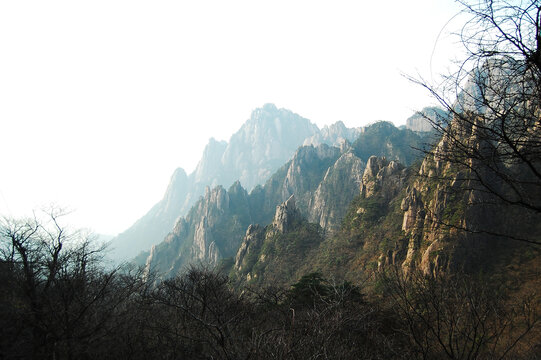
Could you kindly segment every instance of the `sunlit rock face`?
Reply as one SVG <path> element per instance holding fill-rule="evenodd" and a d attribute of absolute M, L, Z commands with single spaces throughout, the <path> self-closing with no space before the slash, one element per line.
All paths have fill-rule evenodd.
<path fill-rule="evenodd" d="M 301 217 L 300 213 L 296 207 L 295 199 L 294 195 L 290 195 L 292 196 L 286 201 L 278 206 L 277 207 L 273 222 L 272 223 L 272 228 L 277 232 L 282 234 L 289 230 L 292 226 Z"/>
<path fill-rule="evenodd" d="M 323 179 L 313 194 L 308 204 L 308 212 L 307 217 L 310 222 L 317 223 L 328 232 L 332 232 L 338 229 L 351 201 L 359 192 L 359 185 L 365 165 L 363 161 L 356 156 L 350 151 L 345 151 L 332 166 L 328 168 Z"/>

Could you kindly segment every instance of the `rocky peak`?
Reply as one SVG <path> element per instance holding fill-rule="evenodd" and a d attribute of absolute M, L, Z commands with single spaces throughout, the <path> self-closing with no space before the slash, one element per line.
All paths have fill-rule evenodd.
<path fill-rule="evenodd" d="M 396 195 L 402 186 L 406 176 L 406 171 L 403 165 L 396 161 L 389 161 L 384 157 L 371 156 L 368 160 L 360 186 L 361 196 L 367 198 L 373 196 L 376 192 L 380 194 L 385 198 L 390 198 Z"/>
<path fill-rule="evenodd" d="M 264 230 L 261 226 L 252 224 L 248 228 L 241 244 L 237 252 L 235 259 L 235 269 L 238 271 L 242 271 L 243 265 L 244 260 L 251 252 L 259 250 L 263 238 L 262 234 Z"/>
<path fill-rule="evenodd" d="M 406 128 L 418 132 L 425 132 L 432 131 L 433 129 L 432 123 L 443 124 L 447 122 L 449 118 L 449 113 L 446 111 L 438 107 L 426 107 L 417 112 L 406 120 Z"/>
<path fill-rule="evenodd" d="M 310 191 L 314 191 L 317 184 L 322 180 L 323 172 L 319 171 L 322 168 L 327 169 L 340 156 L 340 152 L 338 148 L 332 147 L 325 145 L 320 145 L 316 147 L 312 146 L 304 146 L 298 149 L 290 162 L 282 189 L 282 199 L 287 198 L 293 194 L 304 194 Z"/>
<path fill-rule="evenodd" d="M 210 138 L 208 143 L 205 148 L 202 156 L 193 174 L 194 180 L 196 182 L 204 182 L 210 185 L 216 185 L 211 183 L 212 179 L 219 175 L 219 173 L 221 166 L 221 159 L 228 145 L 226 141 L 218 141 L 213 138 Z"/>
<path fill-rule="evenodd" d="M 310 222 L 317 223 L 326 231 L 333 231 L 338 229 L 347 209 L 347 205 L 359 194 L 359 185 L 365 165 L 361 159 L 354 155 L 352 151 L 347 151 L 340 156 L 333 165 L 328 168 L 323 179 L 320 183 L 310 199 L 308 206 L 308 219 Z"/>
<path fill-rule="evenodd" d="M 242 186 L 240 181 L 238 180 L 232 184 L 228 190 L 229 195 L 232 196 L 247 196 L 247 192 L 246 191 Z"/>
<path fill-rule="evenodd" d="M 379 171 L 386 166 L 387 166 L 388 162 L 386 158 L 384 157 L 372 156 L 368 159 L 367 163 L 363 178 L 372 178 L 376 177 Z"/>
<path fill-rule="evenodd" d="M 163 206 L 158 210 L 160 210 L 159 215 L 162 216 L 162 213 L 168 214 L 177 210 L 184 199 L 186 195 L 186 190 L 188 182 L 188 177 L 185 171 L 181 168 L 177 168 L 174 172 L 172 176 L 162 201 Z"/>
<path fill-rule="evenodd" d="M 305 139 L 319 132 L 318 127 L 306 119 L 286 109 L 278 109 L 274 104 L 266 104 L 261 108 L 254 110 L 250 118 L 231 138 L 221 158 L 221 168 L 224 173 L 222 182 L 227 184 L 239 179 L 248 190 L 261 183 L 266 179 L 294 154 L 295 150 L 302 144 Z M 250 171 L 246 169 L 257 169 L 257 171 Z"/>
<path fill-rule="evenodd" d="M 424 204 L 419 193 L 416 188 L 413 187 L 406 190 L 406 195 L 403 199 L 401 203 L 401 209 L 404 213 L 402 228 L 403 231 L 408 232 L 412 231 L 419 220 L 424 220 L 425 216 Z"/>
<path fill-rule="evenodd" d="M 218 186 L 212 189 L 208 185 L 205 189 L 205 194 L 203 200 L 199 205 L 199 209 L 204 213 L 208 213 L 213 209 L 217 210 L 222 211 L 226 210 L 229 206 L 229 197 L 226 191 L 222 186 Z"/>
<path fill-rule="evenodd" d="M 364 128 L 360 127 L 354 128 L 347 128 L 342 121 L 338 121 L 330 126 L 324 126 L 321 131 L 305 140 L 303 145 L 306 146 L 311 145 L 316 146 L 322 144 L 326 144 L 332 146 L 342 147 L 344 143 L 350 143 L 356 140 L 361 133 L 363 132 Z"/>
<path fill-rule="evenodd" d="M 282 234 L 288 231 L 301 217 L 299 210 L 296 207 L 295 196 L 291 195 L 288 200 L 281 204 L 277 206 L 272 226 L 274 230 Z"/>

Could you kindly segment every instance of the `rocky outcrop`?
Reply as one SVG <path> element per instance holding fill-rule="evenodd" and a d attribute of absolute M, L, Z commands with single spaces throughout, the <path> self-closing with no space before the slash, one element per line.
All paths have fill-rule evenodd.
<path fill-rule="evenodd" d="M 313 223 L 317 223 L 327 232 L 332 232 L 338 228 L 349 204 L 359 192 L 359 182 L 364 169 L 364 164 L 349 147 L 343 154 L 338 148 L 325 145 L 317 146 L 304 146 L 298 149 L 291 161 L 287 164 L 267 182 L 264 188 L 256 189 L 251 194 L 254 200 L 260 198 L 259 205 L 253 205 L 263 210 L 267 217 L 266 219 L 257 219 L 261 223 L 267 223 L 272 220 L 267 216 L 274 213 L 275 205 L 285 201 L 294 194 L 297 207 L 303 216 Z"/>
<path fill-rule="evenodd" d="M 263 228 L 258 225 L 250 225 L 237 252 L 233 268 L 230 274 L 236 283 L 256 282 L 261 283 L 286 284 L 298 278 L 301 271 L 300 267 L 306 260 L 307 253 L 318 246 L 322 240 L 320 227 L 315 224 L 310 224 L 302 216 L 296 206 L 295 198 L 293 194 L 288 200 L 277 206 L 272 223 Z"/>
<path fill-rule="evenodd" d="M 278 233 L 283 234 L 295 226 L 295 225 L 301 218 L 300 212 L 296 207 L 295 198 L 292 194 L 289 199 L 282 204 L 278 205 L 276 209 L 275 215 L 273 221 L 271 225 L 274 232 Z"/>
<path fill-rule="evenodd" d="M 426 107 L 417 112 L 406 120 L 406 128 L 418 132 L 429 132 L 433 130 L 435 125 L 442 124 L 446 124 L 449 120 L 449 116 L 450 116 L 448 112 L 438 107 Z"/>
<path fill-rule="evenodd" d="M 248 194 L 242 187 L 239 182 L 235 182 L 227 192 L 221 185 L 213 189 L 207 188 L 204 196 L 194 206 L 186 217 L 182 217 L 177 220 L 172 232 L 168 234 L 163 242 L 153 247 L 149 256 L 146 261 L 147 270 L 157 271 L 160 275 L 166 277 L 174 275 L 184 267 L 197 262 L 216 264 L 221 258 L 231 256 L 236 252 L 240 243 L 244 229 L 251 223 Z"/>
<path fill-rule="evenodd" d="M 421 199 L 419 193 L 416 188 L 407 188 L 406 191 L 406 195 L 403 199 L 401 203 L 401 209 L 404 213 L 402 225 L 402 230 L 407 233 L 411 232 L 416 228 L 418 223 L 424 221 L 426 213 L 424 208 L 424 204 Z"/>
<path fill-rule="evenodd" d="M 308 212 L 307 217 L 310 222 L 317 223 L 328 233 L 335 232 L 339 227 L 342 220 L 346 213 L 349 203 L 359 194 L 359 183 L 365 167 L 364 162 L 360 159 L 351 151 L 345 151 L 332 166 L 328 168 L 323 179 L 313 194 L 308 204 Z"/>
<path fill-rule="evenodd" d="M 304 146 L 298 149 L 288 167 L 287 173 L 281 190 L 283 198 L 287 198 L 293 194 L 301 195 L 313 191 L 322 178 L 329 166 L 333 164 L 340 155 L 339 149 L 325 145 L 320 145 L 316 147 L 312 146 Z"/>
<path fill-rule="evenodd" d="M 445 272 L 452 268 L 471 266 L 475 262 L 480 250 L 474 243 L 478 243 L 477 235 L 458 230 L 464 227 L 465 219 L 476 217 L 469 207 L 468 197 L 475 196 L 475 191 L 466 181 L 463 174 L 455 169 L 445 158 L 441 158 L 438 154 L 443 153 L 451 146 L 448 139 L 444 136 L 435 149 L 434 155 L 426 157 L 420 167 L 418 175 L 415 180 L 407 188 L 400 207 L 403 212 L 402 228 L 408 240 L 407 253 L 402 265 L 403 270 L 409 271 L 414 268 L 419 268 L 426 274 L 435 275 L 440 272 Z M 461 132 L 460 136 L 472 136 L 471 129 L 465 132 Z"/>
<path fill-rule="evenodd" d="M 406 171 L 403 165 L 396 161 L 388 161 L 385 157 L 371 156 L 368 160 L 362 179 L 360 186 L 360 193 L 363 198 L 368 198 L 377 193 L 385 199 L 390 199 L 396 196 L 402 189 L 406 176 Z"/>
<path fill-rule="evenodd" d="M 303 146 L 310 146 L 308 145 L 316 146 L 324 144 L 341 148 L 346 144 L 354 142 L 364 130 L 364 127 L 351 128 L 347 128 L 341 120 L 329 126 L 326 126 L 317 133 L 304 141 Z"/>
<path fill-rule="evenodd" d="M 241 244 L 237 253 L 235 257 L 235 269 L 237 272 L 241 272 L 244 270 L 244 266 L 246 266 L 246 260 L 248 256 L 255 254 L 260 250 L 262 243 L 264 239 L 264 230 L 261 226 L 252 224 L 248 228 Z"/>

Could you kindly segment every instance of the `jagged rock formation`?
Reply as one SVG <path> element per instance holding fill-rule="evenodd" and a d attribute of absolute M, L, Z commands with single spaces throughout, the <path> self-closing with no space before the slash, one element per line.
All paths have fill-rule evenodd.
<path fill-rule="evenodd" d="M 292 228 L 298 221 L 301 217 L 300 213 L 296 207 L 295 198 L 292 194 L 284 203 L 277 206 L 276 212 L 273 221 L 271 225 L 272 230 L 276 233 L 283 234 Z"/>
<path fill-rule="evenodd" d="M 536 216 L 524 209 L 519 209 L 504 206 L 495 196 L 482 187 L 467 168 L 458 169 L 457 164 L 442 156 L 453 146 L 454 137 L 462 137 L 474 149 L 479 152 L 492 151 L 483 132 L 485 128 L 475 116 L 470 122 L 451 123 L 452 135 L 446 135 L 439 141 L 434 152 L 423 160 L 417 175 L 409 182 L 401 202 L 401 208 L 403 212 L 402 229 L 406 236 L 407 250 L 401 266 L 406 271 L 417 268 L 428 274 L 435 276 L 439 273 L 481 268 L 488 263 L 487 258 L 488 254 L 497 252 L 505 238 L 526 238 L 537 231 L 535 228 L 539 221 L 533 220 Z M 483 168 L 475 163 L 476 159 L 469 159 L 467 165 L 483 176 L 485 182 L 494 189 L 498 189 L 498 181 L 483 173 Z M 511 249 L 513 245 L 505 244 L 503 248 Z"/>
<path fill-rule="evenodd" d="M 215 264 L 221 258 L 231 256 L 237 251 L 242 233 L 251 222 L 249 200 L 246 190 L 242 188 L 239 182 L 235 182 L 227 192 L 221 185 L 213 189 L 207 188 L 205 196 L 198 201 L 185 218 L 182 217 L 178 219 L 172 232 L 168 234 L 163 242 L 152 247 L 150 254 L 146 261 L 146 267 L 161 274 L 170 275 L 174 274 L 181 270 L 183 266 L 200 261 Z"/>
<path fill-rule="evenodd" d="M 265 231 L 268 236 L 289 236 L 291 227 L 286 220 L 304 218 L 305 225 L 301 227 L 303 236 L 314 237 L 317 232 L 318 239 L 324 233 L 329 236 L 338 229 L 348 209 L 348 205 L 359 193 L 359 183 L 365 170 L 365 162 L 356 155 L 357 148 L 348 147 L 344 153 L 337 148 L 323 144 L 318 146 L 305 146 L 298 149 L 292 159 L 283 166 L 262 186 L 255 187 L 249 195 L 231 197 L 232 193 L 246 193 L 238 183 L 227 192 L 221 187 L 215 196 L 207 195 L 197 203 L 187 217 L 178 221 L 176 227 L 163 244 L 157 245 L 147 263 L 157 268 L 167 275 L 172 275 L 183 266 L 199 260 L 215 263 L 219 259 L 233 256 L 241 246 L 241 253 L 250 254 L 249 248 L 262 244 L 262 240 L 257 240 L 261 229 L 255 225 L 246 232 L 248 224 L 271 224 Z M 369 179 L 377 185 L 366 184 L 367 187 L 388 188 L 391 184 L 400 183 L 403 176 L 403 167 L 394 161 L 380 160 L 366 157 L 371 167 L 366 172 L 365 179 Z M 391 156 L 397 152 L 406 156 L 403 138 L 409 136 L 417 141 L 417 146 L 422 139 L 408 130 L 389 129 L 386 123 L 383 132 L 394 136 L 383 136 L 383 140 L 390 146 L 384 147 L 384 156 Z M 216 220 L 205 209 L 222 209 L 221 203 L 229 204 L 228 211 L 216 212 Z M 379 137 L 383 131 L 375 131 L 369 126 L 366 132 Z M 182 233 L 180 223 L 189 230 Z M 231 207 L 234 198 L 242 198 Z M 181 253 L 172 260 L 170 254 Z M 367 141 L 378 142 L 368 137 Z M 164 261 L 159 260 L 164 253 Z M 300 222 L 292 220 L 295 225 Z M 294 232 L 299 230 L 294 226 Z M 375 123 L 376 127 L 383 128 Z"/>
<path fill-rule="evenodd" d="M 304 151 L 295 155 L 295 161 L 288 169 L 286 181 L 281 184 L 281 194 L 265 195 L 274 200 L 262 205 L 267 209 L 259 220 L 265 219 L 277 202 L 282 202 L 292 194 L 296 194 L 301 210 L 310 220 L 318 222 L 325 228 L 334 229 L 344 213 L 345 199 L 355 192 L 353 183 L 359 179 L 356 171 L 360 165 L 350 156 L 349 161 L 354 171 L 347 171 L 344 167 L 332 169 L 316 195 L 307 192 L 315 192 L 326 171 L 339 156 L 349 151 L 364 162 L 373 154 L 380 154 L 407 164 L 413 159 L 411 145 L 421 146 L 420 138 L 413 133 L 395 128 L 392 124 L 381 122 L 365 128 L 347 129 L 343 123 L 339 122 L 320 130 L 308 120 L 286 109 L 277 109 L 273 104 L 267 104 L 261 108 L 254 110 L 250 119 L 231 138 L 229 142 L 210 140 L 195 171 L 187 177 L 182 168 L 176 171 L 163 199 L 132 226 L 113 240 L 113 259 L 128 259 L 149 248 L 163 239 L 173 226 L 177 217 L 185 215 L 204 193 L 206 187 L 228 186 L 238 179 L 249 190 L 262 183 L 283 164 L 294 155 L 298 146 L 303 143 L 321 145 L 304 147 Z M 310 162 L 312 156 L 322 159 L 316 170 L 302 165 Z M 328 182 L 345 184 L 344 192 L 329 190 L 334 186 Z M 338 196 L 337 206 L 330 199 L 329 191 Z M 301 168 L 304 176 L 297 176 Z M 327 212 L 321 209 L 335 207 Z M 144 254 L 137 259 L 145 259 Z"/>
<path fill-rule="evenodd" d="M 254 209 L 259 209 L 253 213 L 255 223 L 263 224 L 267 224 L 271 221 L 277 205 L 287 200 L 291 195 L 295 195 L 295 199 L 297 207 L 305 217 L 309 210 L 309 204 L 312 194 L 316 189 L 322 180 L 328 168 L 332 166 L 336 160 L 340 157 L 340 151 L 336 148 L 325 145 L 321 145 L 316 147 L 310 146 L 304 146 L 298 149 L 292 159 L 283 166 L 269 179 L 265 185 L 254 188 L 250 195 Z"/>
<path fill-rule="evenodd" d="M 264 234 L 264 228 L 258 225 L 250 225 L 247 230 L 235 258 L 235 267 L 236 271 L 241 272 L 243 271 L 246 263 L 249 256 L 257 256 L 256 252 L 260 249 L 263 241 L 265 237 Z"/>
<path fill-rule="evenodd" d="M 207 262 L 215 264 L 219 259 L 232 256 L 236 253 L 245 230 L 251 223 L 268 224 L 272 222 L 272 232 L 285 233 L 294 220 L 301 217 L 302 212 L 309 213 L 307 205 L 312 194 L 319 184 L 325 173 L 339 155 L 339 150 L 326 145 L 322 145 L 316 148 L 312 146 L 302 147 L 296 152 L 295 156 L 262 187 L 257 187 L 248 195 L 238 181 L 226 192 L 221 185 L 212 190 L 207 189 L 205 196 L 197 202 L 186 217 L 178 220 L 172 232 L 166 237 L 165 241 L 155 246 L 146 260 L 147 268 L 155 270 L 167 276 L 173 275 L 184 266 L 199 261 Z M 302 199 L 303 212 L 299 210 L 298 198 Z"/>
<path fill-rule="evenodd" d="M 405 178 L 405 166 L 396 161 L 388 161 L 385 157 L 371 156 L 368 160 L 361 182 L 360 189 L 361 197 L 365 198 L 369 198 L 378 192 L 382 195 L 384 199 L 388 200 L 396 196 L 403 186 Z"/>
<path fill-rule="evenodd" d="M 318 224 L 329 233 L 336 231 L 339 227 L 342 220 L 347 210 L 349 204 L 359 191 L 358 185 L 361 179 L 361 175 L 365 166 L 364 162 L 360 159 L 351 151 L 347 151 L 341 155 L 331 167 L 329 167 L 323 179 L 309 200 L 307 217 L 309 221 Z"/>
<path fill-rule="evenodd" d="M 429 132 L 433 130 L 433 124 L 443 124 L 447 123 L 450 116 L 448 112 L 438 107 L 426 107 L 417 112 L 406 120 L 406 128 L 418 132 Z"/>
<path fill-rule="evenodd" d="M 322 240 L 321 229 L 318 225 L 308 223 L 301 215 L 298 209 L 297 210 L 294 194 L 288 200 L 277 206 L 273 222 L 264 228 L 257 225 L 250 225 L 236 255 L 234 265 L 231 271 L 232 278 L 237 282 L 268 282 L 276 284 L 286 283 L 299 277 L 302 265 L 308 253 L 319 245 Z"/>
<path fill-rule="evenodd" d="M 396 161 L 389 161 L 384 157 L 371 156 L 368 160 L 362 179 L 360 186 L 360 198 L 358 203 L 355 207 L 356 218 L 369 228 L 366 230 L 370 232 L 370 221 L 377 220 L 377 216 L 384 216 L 392 211 L 391 203 L 402 191 L 407 179 L 407 169 L 401 164 Z M 378 260 L 378 268 L 391 264 L 395 264 L 397 260 L 403 252 L 400 242 L 392 248 L 383 249 L 383 254 L 380 254 Z M 376 214 L 375 219 L 373 214 Z"/>
<path fill-rule="evenodd" d="M 318 133 L 308 138 L 304 141 L 303 146 L 313 145 L 314 146 L 325 144 L 332 146 L 343 147 L 355 141 L 364 130 L 364 127 L 352 128 L 347 128 L 341 120 L 329 126 L 326 126 Z"/>
<path fill-rule="evenodd" d="M 352 145 L 353 149 L 355 155 L 365 162 L 373 155 L 380 156 L 384 156 L 388 159 L 394 160 L 399 162 L 406 166 L 408 166 L 420 156 L 421 152 L 412 149 L 422 149 L 427 138 L 427 134 L 414 132 L 408 129 L 398 129 L 391 122 L 380 121 L 365 128 L 365 130 Z"/>
<path fill-rule="evenodd" d="M 163 239 L 171 229 L 178 217 L 186 215 L 191 207 L 204 193 L 207 186 L 213 187 L 220 185 L 227 187 L 238 179 L 248 189 L 263 183 L 282 165 L 288 161 L 305 139 L 319 133 L 319 129 L 308 120 L 286 109 L 279 109 L 272 104 L 266 104 L 261 108 L 254 110 L 250 118 L 231 138 L 229 142 L 210 139 L 194 172 L 187 177 L 183 169 L 177 169 L 162 200 L 132 226 L 113 240 L 113 257 L 119 259 L 128 259 L 149 248 Z"/>
<path fill-rule="evenodd" d="M 299 149 L 293 158 L 288 167 L 287 173 L 281 187 L 280 191 L 284 199 L 294 194 L 303 195 L 307 195 L 302 197 L 302 201 L 306 201 L 305 199 L 321 180 L 321 178 L 327 168 L 335 162 L 340 155 L 339 149 L 325 145 L 321 145 L 316 147 L 312 146 L 304 146 Z"/>

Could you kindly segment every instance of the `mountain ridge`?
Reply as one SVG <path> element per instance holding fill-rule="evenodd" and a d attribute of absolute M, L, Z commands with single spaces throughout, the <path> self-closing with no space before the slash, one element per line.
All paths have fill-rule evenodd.
<path fill-rule="evenodd" d="M 357 140 L 352 146 L 337 148 L 326 144 L 302 146 L 296 151 L 292 159 L 275 172 L 267 181 L 264 186 L 256 186 L 249 194 L 238 181 L 227 191 L 221 186 L 206 190 L 205 196 L 198 201 L 186 217 L 181 217 L 164 242 L 154 246 L 145 262 L 148 270 L 154 269 L 164 277 L 172 276 L 183 267 L 195 262 L 201 261 L 216 264 L 219 259 L 235 257 L 249 226 L 254 225 L 253 229 L 270 224 L 275 216 L 277 207 L 294 198 L 295 207 L 306 223 L 313 223 L 321 229 L 322 234 L 330 234 L 338 230 L 350 203 L 359 192 L 359 183 L 367 161 L 370 165 L 373 159 L 366 157 L 366 148 L 371 149 L 371 144 L 360 144 Z M 408 161 L 414 158 L 408 153 L 414 151 L 411 146 L 420 147 L 423 138 L 408 130 L 401 130 L 388 123 L 382 124 L 376 123 L 364 131 L 367 141 L 374 137 L 385 145 L 378 148 L 383 156 L 402 158 Z M 242 201 L 232 202 L 232 193 L 243 194 Z M 359 158 L 356 154 L 361 154 L 366 160 Z M 311 229 L 312 224 L 304 230 Z"/>
<path fill-rule="evenodd" d="M 323 130 L 322 138 L 326 144 L 347 146 L 345 142 L 361 129 L 349 129 L 341 122 L 321 130 L 308 120 L 289 110 L 278 108 L 273 104 L 266 104 L 262 107 L 253 110 L 249 119 L 231 137 L 229 142 L 210 139 L 194 171 L 185 177 L 185 171 L 180 168 L 176 170 L 162 199 L 130 227 L 116 237 L 112 242 L 112 257 L 118 260 L 134 258 L 140 251 L 148 251 L 152 245 L 161 242 L 174 225 L 177 218 L 186 215 L 192 206 L 203 196 L 207 186 L 214 187 L 220 184 L 226 188 L 238 180 L 250 191 L 258 185 L 262 184 L 278 169 L 293 156 L 298 147 L 309 139 L 315 139 Z M 140 258 L 147 256 L 140 253 Z"/>

